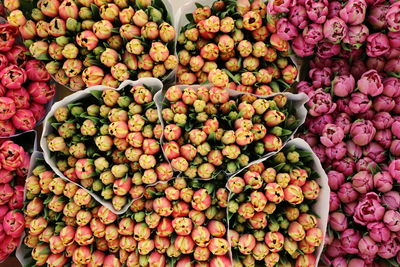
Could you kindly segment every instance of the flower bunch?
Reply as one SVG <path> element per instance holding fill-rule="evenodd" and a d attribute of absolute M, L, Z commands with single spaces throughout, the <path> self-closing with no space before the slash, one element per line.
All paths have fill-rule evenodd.
<path fill-rule="evenodd" d="M 173 55 L 174 49 L 175 30 L 171 23 L 171 18 L 163 2 L 158 0 L 145 0 L 131 1 L 121 0 L 109 1 L 65 0 L 61 1 L 57 0 L 35 1 L 35 8 L 26 11 L 18 0 L 5 1 L 5 7 L 9 10 L 8 21 L 13 25 L 18 26 L 31 55 L 35 58 L 46 62 L 46 67 L 59 83 L 67 86 L 73 90 L 79 90 L 83 88 L 101 84 L 112 87 L 118 87 L 119 83 L 130 78 L 134 80 L 143 77 L 150 77 L 165 78 L 177 65 L 177 58 Z"/>
<path fill-rule="evenodd" d="M 154 101 L 152 89 L 144 85 L 126 86 L 120 91 L 109 89 L 102 91 L 91 91 L 92 95 L 84 99 L 56 109 L 50 121 L 56 131 L 46 137 L 48 149 L 55 158 L 57 168 L 70 180 L 78 183 L 99 195 L 105 200 L 110 200 L 115 210 L 120 211 L 125 207 L 129 200 L 140 197 L 146 185 L 171 179 L 173 175 L 172 167 L 164 160 L 159 141 L 162 131 Z"/>
<path fill-rule="evenodd" d="M 120 218 L 105 207 L 100 205 L 83 189 L 74 184 L 56 176 L 39 158 L 33 169 L 33 174 L 28 178 L 26 183 L 27 197 L 24 207 L 24 212 L 26 217 L 24 245 L 29 249 L 31 258 L 36 266 L 46 266 L 61 267 L 69 264 L 78 265 L 119 267 L 126 262 L 132 262 L 140 257 L 136 251 L 137 244 L 133 237 L 135 222 L 129 218 Z M 126 266 L 134 266 L 130 263 Z"/>
<path fill-rule="evenodd" d="M 271 0 L 268 4 L 268 11 L 272 14 L 277 14 L 284 15 L 276 22 L 277 34 L 283 39 L 291 42 L 291 46 L 293 50 L 298 56 L 303 57 L 311 56 L 315 53 L 322 58 L 331 58 L 338 55 L 344 51 L 349 54 L 353 54 L 356 58 L 364 52 L 369 57 L 375 58 L 392 53 L 400 48 L 399 37 L 400 27 L 397 19 L 399 8 L 398 2 L 387 3 L 383 1 L 353 0 L 344 1 L 343 4 L 339 1 L 334 1 L 320 0 L 316 1 L 308 0 L 297 2 Z"/>
<path fill-rule="evenodd" d="M 330 229 L 338 234 L 335 239 L 332 235 L 328 240 L 329 245 L 325 253 L 325 261 L 333 266 L 341 266 L 346 260 L 350 260 L 352 266 L 364 266 L 375 263 L 391 264 L 399 260 L 399 245 L 397 236 L 400 213 L 400 196 L 396 188 L 400 180 L 399 170 L 400 166 L 400 139 L 398 127 L 399 123 L 399 91 L 400 79 L 388 76 L 384 70 L 384 63 L 377 65 L 377 69 L 365 70 L 364 67 L 357 69 L 354 61 L 352 68 L 345 64 L 328 85 L 322 82 L 326 78 L 316 79 L 311 78 L 312 74 L 318 70 L 316 66 L 321 59 L 315 58 L 311 64 L 313 68 L 309 75 L 310 82 L 299 82 L 298 89 L 309 94 L 309 117 L 306 123 L 308 132 L 302 136 L 313 148 L 323 164 L 327 167 L 329 183 L 331 189 L 330 210 Z M 327 72 L 333 71 L 335 62 L 343 62 L 342 59 L 332 59 L 330 64 L 324 64 Z"/>
<path fill-rule="evenodd" d="M 50 76 L 44 66 L 40 61 L 26 57 L 26 48 L 15 43 L 18 32 L 18 28 L 7 23 L 0 25 L 0 32 L 3 37 L 0 42 L 0 137 L 12 136 L 18 131 L 28 131 L 33 129 L 46 113 L 46 104 L 51 101 L 55 94 L 55 89 L 54 85 L 49 84 Z"/>
<path fill-rule="evenodd" d="M 237 96 L 231 96 L 229 90 L 213 87 L 187 87 L 183 89 L 174 85 L 166 91 L 162 113 L 162 118 L 166 124 L 163 135 L 163 148 L 165 155 L 171 162 L 172 167 L 176 170 L 182 172 L 188 177 L 199 177 L 203 179 L 210 179 L 221 170 L 232 173 L 246 166 L 251 162 L 281 148 L 297 128 L 300 120 L 294 110 L 294 101 L 288 99 L 287 95 L 278 95 L 268 98 L 264 98 L 248 94 L 244 94 Z"/>
<path fill-rule="evenodd" d="M 143 255 L 151 255 L 157 252 L 160 261 L 159 266 L 171 266 L 195 266 L 191 262 L 195 261 L 197 266 L 207 266 L 212 267 L 231 266 L 230 253 L 230 246 L 227 236 L 228 228 L 226 222 L 226 210 L 228 195 L 224 179 L 217 180 L 210 183 L 179 177 L 167 183 L 161 183 L 147 188 L 143 198 L 134 201 L 127 214 L 132 214 L 135 220 L 141 222 L 137 226 L 139 233 L 133 237 L 147 245 L 141 247 L 138 243 L 139 253 Z"/>
<path fill-rule="evenodd" d="M 267 95 L 285 90 L 296 81 L 298 74 L 298 69 L 289 56 L 289 42 L 280 37 L 277 33 L 277 17 L 269 14 L 266 3 L 262 0 L 248 1 L 250 0 L 232 1 L 214 1 L 212 6 L 203 6 L 197 3 L 194 11 L 185 17 L 190 21 L 181 29 L 178 39 L 178 54 L 179 64 L 177 74 L 179 84 L 191 84 L 208 82 L 223 88 L 228 87 L 239 91 L 253 93 L 260 95 Z"/>
<path fill-rule="evenodd" d="M 308 267 L 316 265 L 315 251 L 322 243 L 324 234 L 320 228 L 318 218 L 311 210 L 311 206 L 320 195 L 320 187 L 317 181 L 319 175 L 311 166 L 313 159 L 310 152 L 302 150 L 290 145 L 266 161 L 254 164 L 249 167 L 241 173 L 229 178 L 227 185 L 231 193 L 228 204 L 230 227 L 229 235 L 233 250 L 233 256 L 236 261 L 237 266 L 258 266 L 262 261 L 265 266 L 272 267 L 279 263 L 285 266 Z"/>
<path fill-rule="evenodd" d="M 16 249 L 19 244 L 21 236 L 23 233 L 25 222 L 23 213 L 19 210 L 23 208 L 24 190 L 25 179 L 27 175 L 30 161 L 30 157 L 29 153 L 25 151 L 23 147 L 8 139 L 2 139 L 0 142 L 0 221 L 1 219 L 0 228 L 0 262 L 4 261 Z"/>
<path fill-rule="evenodd" d="M 110 267 L 129 266 L 167 266 L 167 263 L 177 266 L 186 266 L 193 258 L 204 265 L 208 260 L 210 267 L 229 266 L 229 258 L 225 255 L 229 249 L 226 236 L 227 230 L 222 223 L 227 214 L 220 208 L 226 206 L 227 192 L 215 191 L 213 185 L 203 185 L 207 189 L 198 189 L 196 185 L 189 185 L 185 179 L 179 178 L 168 183 L 160 183 L 147 189 L 144 197 L 134 201 L 127 213 L 120 218 L 105 207 L 100 205 L 84 190 L 79 188 L 74 184 L 58 177 L 39 161 L 33 170 L 33 175 L 27 179 L 27 201 L 25 206 L 26 222 L 26 236 L 23 243 L 31 250 L 31 255 L 36 265 L 64 266 L 68 263 Z M 219 202 L 209 200 L 216 194 Z"/>

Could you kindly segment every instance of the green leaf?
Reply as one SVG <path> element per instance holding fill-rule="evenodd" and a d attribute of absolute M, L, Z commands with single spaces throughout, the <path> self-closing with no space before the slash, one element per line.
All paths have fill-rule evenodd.
<path fill-rule="evenodd" d="M 205 7 L 201 4 L 197 2 L 195 4 L 196 8 L 202 8 Z"/>
<path fill-rule="evenodd" d="M 102 91 L 94 90 L 93 89 L 90 93 L 97 99 L 101 101 L 102 101 Z"/>
<path fill-rule="evenodd" d="M 98 6 L 94 4 L 91 4 L 90 7 L 93 14 L 93 17 L 94 21 L 100 21 L 101 19 Z"/>
<path fill-rule="evenodd" d="M 194 14 L 187 14 L 185 15 L 189 22 L 194 24 L 195 22 L 193 15 Z"/>
<path fill-rule="evenodd" d="M 41 54 L 40 56 L 34 57 L 37 59 L 41 61 L 47 61 L 52 59 L 47 55 L 49 54 Z"/>

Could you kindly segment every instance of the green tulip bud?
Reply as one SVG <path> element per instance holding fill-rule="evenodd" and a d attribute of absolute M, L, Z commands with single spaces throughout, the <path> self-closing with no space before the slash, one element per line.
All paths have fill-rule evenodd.
<path fill-rule="evenodd" d="M 118 105 L 122 108 L 126 108 L 131 104 L 132 100 L 130 97 L 126 96 L 120 96 L 117 101 Z"/>
<path fill-rule="evenodd" d="M 70 111 L 73 116 L 77 117 L 81 115 L 84 111 L 83 107 L 79 106 L 73 106 Z"/>
<path fill-rule="evenodd" d="M 145 218 L 146 214 L 145 216 L 145 212 L 141 211 L 142 212 L 138 212 L 134 214 L 134 220 L 139 223 L 139 222 L 143 222 Z"/>
<path fill-rule="evenodd" d="M 283 135 L 282 134 L 283 129 L 281 127 L 277 126 L 273 128 L 270 130 L 270 133 L 275 135 L 279 137 Z"/>
<path fill-rule="evenodd" d="M 87 108 L 87 112 L 89 116 L 98 116 L 100 112 L 100 109 L 98 105 L 93 104 L 91 105 Z"/>
<path fill-rule="evenodd" d="M 32 173 L 33 173 L 34 176 L 38 176 L 42 173 L 46 171 L 47 171 L 47 169 L 45 165 L 40 165 L 34 168 Z"/>
<path fill-rule="evenodd" d="M 261 142 L 257 142 L 254 149 L 257 154 L 262 155 L 265 153 L 265 148 L 263 143 Z"/>
<path fill-rule="evenodd" d="M 70 38 L 69 38 L 65 36 L 60 36 L 56 38 L 56 43 L 61 46 L 64 46 L 71 42 Z"/>
<path fill-rule="evenodd" d="M 68 18 L 66 22 L 66 27 L 68 31 L 79 32 L 81 29 L 81 25 L 76 19 L 72 18 Z"/>
<path fill-rule="evenodd" d="M 101 181 L 99 180 L 95 180 L 93 183 L 92 187 L 93 191 L 97 192 L 102 190 L 103 189 L 103 185 Z"/>

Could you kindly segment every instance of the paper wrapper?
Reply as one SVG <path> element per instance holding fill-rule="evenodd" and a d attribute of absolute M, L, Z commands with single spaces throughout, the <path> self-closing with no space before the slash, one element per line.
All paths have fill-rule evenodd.
<path fill-rule="evenodd" d="M 177 0 L 170 0 L 173 1 L 175 8 L 175 2 L 177 2 L 177 4 L 184 4 L 177 10 L 175 24 L 177 27 L 177 29 L 178 36 L 184 26 L 191 22 L 186 18 L 187 13 L 188 14 L 192 14 L 193 12 L 197 7 L 196 8 L 196 3 L 198 3 L 204 6 L 208 6 L 211 8 L 213 4 L 217 0 L 196 0 L 184 1 L 180 0 L 176 1 Z M 296 77 L 295 81 L 299 83 L 300 79 L 301 60 L 297 57 L 293 55 L 294 56 L 290 56 L 290 58 L 293 63 L 296 67 L 298 71 L 297 79 Z M 283 91 L 289 91 L 293 92 L 293 88 L 289 88 L 289 89 Z M 176 45 L 177 49 L 178 50 L 178 48 Z"/>
<path fill-rule="evenodd" d="M 328 222 L 329 212 L 330 189 L 328 183 L 328 178 L 322 165 L 320 161 L 313 151 L 309 144 L 302 139 L 296 138 L 287 143 L 280 151 L 286 147 L 295 146 L 297 150 L 302 150 L 308 152 L 312 154 L 313 161 L 309 167 L 313 169 L 320 176 L 316 180 L 320 186 L 320 194 L 316 202 L 312 207 L 313 212 L 318 216 L 318 228 L 323 232 L 322 243 L 316 250 L 315 254 L 316 258 L 316 262 L 315 267 L 317 267 L 320 260 L 321 256 L 324 246 L 327 227 Z M 235 176 L 249 167 L 254 164 L 266 161 L 272 156 L 278 153 L 279 151 L 269 154 L 269 157 L 256 161 L 252 164 L 231 176 L 228 179 Z M 231 192 L 228 198 L 231 199 Z M 229 226 L 229 219 L 228 221 L 228 228 Z"/>
<path fill-rule="evenodd" d="M 307 114 L 307 110 L 304 105 L 308 101 L 308 97 L 304 94 L 278 93 L 267 96 L 261 96 L 253 94 L 241 92 L 228 89 L 230 97 L 237 97 L 243 95 L 252 95 L 258 97 L 256 98 L 271 99 L 277 95 L 283 95 L 287 96 L 288 100 L 294 102 L 294 109 L 296 112 L 296 117 L 299 121 L 299 124 L 293 132 L 287 139 L 283 144 L 283 146 L 295 135 L 299 127 L 304 124 Z M 160 91 L 155 95 L 154 99 L 157 106 L 159 118 L 163 129 L 165 128 L 165 123 L 162 117 L 162 105 L 165 101 L 165 97 L 162 91 Z M 213 85 L 177 85 L 182 91 L 186 88 L 192 88 L 196 90 L 200 87 L 205 87 L 209 88 Z M 275 153 L 276 152 L 270 152 L 260 157 L 260 159 L 248 163 L 251 165 L 258 161 L 266 158 Z M 163 146 L 164 142 L 164 136 L 162 136 L 161 141 L 161 146 L 165 155 Z M 240 172 L 247 167 L 245 167 L 236 172 L 236 173 Z M 228 173 L 224 171 L 226 175 L 231 175 L 234 173 Z M 206 179 L 199 179 L 202 180 L 208 180 Z M 181 175 L 179 173 L 178 177 Z"/>
<path fill-rule="evenodd" d="M 46 161 L 55 173 L 60 177 L 66 179 L 71 182 L 88 191 L 93 198 L 100 203 L 105 206 L 116 214 L 124 214 L 132 202 L 128 202 L 120 211 L 115 210 L 111 202 L 105 200 L 99 195 L 92 192 L 88 190 L 82 186 L 66 178 L 61 171 L 60 172 L 56 165 L 56 160 L 54 156 L 52 156 L 51 151 L 47 148 L 46 136 L 54 132 L 55 130 L 51 125 L 49 119 L 54 116 L 55 111 L 60 107 L 64 107 L 71 103 L 80 101 L 88 97 L 92 97 L 91 91 L 102 91 L 107 89 L 120 90 L 127 86 L 144 85 L 149 86 L 152 90 L 153 94 L 159 91 L 164 87 L 161 81 L 155 78 L 143 78 L 136 81 L 131 81 L 129 80 L 125 81 L 116 89 L 104 86 L 96 86 L 88 88 L 82 91 L 79 91 L 67 97 L 60 101 L 55 103 L 46 117 L 44 123 L 42 136 L 40 142 L 41 147 L 44 153 L 44 157 Z"/>

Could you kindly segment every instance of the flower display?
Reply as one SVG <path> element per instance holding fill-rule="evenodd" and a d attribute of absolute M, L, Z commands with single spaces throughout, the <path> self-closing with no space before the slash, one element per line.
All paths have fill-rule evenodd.
<path fill-rule="evenodd" d="M 202 5 L 197 3 L 186 17 L 187 21 L 183 22 L 184 26 L 179 31 L 177 48 L 179 64 L 177 72 L 178 83 L 191 85 L 209 82 L 218 87 L 229 88 L 243 92 L 254 93 L 258 95 L 268 95 L 286 90 L 295 82 L 298 76 L 298 69 L 290 57 L 289 42 L 278 34 L 278 28 L 285 35 L 298 34 L 290 26 L 290 22 L 280 20 L 278 26 L 278 17 L 269 13 L 268 4 L 264 1 L 246 1 L 210 1 L 210 5 Z"/>
<path fill-rule="evenodd" d="M 314 266 L 316 262 L 315 250 L 323 243 L 324 234 L 317 216 L 311 209 L 314 202 L 320 195 L 320 187 L 316 180 L 320 176 L 310 165 L 313 160 L 310 153 L 291 145 L 286 147 L 280 152 L 266 160 L 252 165 L 229 179 L 226 186 L 231 192 L 228 203 L 228 215 L 230 222 L 230 238 L 232 245 L 233 256 L 238 266 L 256 266 L 260 265 L 275 266 L 279 261 L 289 266 Z"/>
<path fill-rule="evenodd" d="M 153 96 L 156 89 L 140 83 L 134 86 L 127 86 L 120 90 L 107 89 L 102 91 L 91 91 L 91 95 L 87 96 L 83 103 L 81 99 L 66 106 L 58 106 L 50 120 L 54 131 L 46 137 L 48 151 L 55 156 L 55 164 L 59 171 L 71 181 L 75 182 L 92 191 L 103 199 L 111 202 L 116 212 L 126 208 L 129 200 L 138 198 L 143 194 L 145 186 L 160 181 L 167 181 L 173 177 L 173 169 L 164 159 L 160 145 L 162 130 Z"/>
<path fill-rule="evenodd" d="M 54 84 L 49 83 L 51 77 L 41 62 L 26 56 L 27 50 L 22 46 L 15 43 L 18 36 L 18 28 L 8 23 L 0 25 L 0 31 L 3 36 L 0 45 L 0 137 L 6 137 L 11 136 L 19 132 L 23 132 L 31 130 L 42 120 L 46 113 L 46 104 L 51 101 L 55 94 L 55 89 Z"/>
<path fill-rule="evenodd" d="M 25 12 L 25 7 L 18 2 L 5 5 L 10 12 L 8 16 L 9 23 L 19 28 L 25 44 L 33 58 L 46 62 L 46 68 L 58 83 L 62 84 L 74 91 L 97 85 L 104 85 L 116 88 L 121 82 L 130 78 L 134 80 L 144 77 L 156 77 L 162 79 L 166 78 L 177 65 L 177 59 L 174 55 L 174 48 L 175 30 L 172 24 L 172 20 L 163 2 L 158 0 L 150 1 L 86 1 L 58 0 L 42 2 L 36 0 L 34 8 Z"/>
<path fill-rule="evenodd" d="M 171 163 L 174 170 L 184 173 L 187 177 L 209 179 L 215 176 L 220 170 L 224 170 L 228 173 L 232 173 L 246 166 L 251 162 L 283 147 L 284 143 L 293 135 L 301 120 L 300 115 L 295 110 L 295 101 L 286 95 L 278 95 L 267 98 L 261 98 L 254 95 L 244 94 L 237 96 L 230 95 L 230 91 L 213 86 L 209 87 L 187 87 L 181 88 L 174 85 L 167 90 L 163 101 L 162 118 L 165 123 L 163 135 L 163 149 L 166 157 Z"/>
<path fill-rule="evenodd" d="M 360 0 L 354 1 L 349 0 L 344 6 L 339 6 L 337 15 L 329 15 L 333 10 L 329 4 L 326 23 L 330 20 L 339 18 L 346 23 L 337 24 L 338 28 L 334 30 L 339 38 L 347 27 L 347 32 L 342 40 L 329 40 L 327 47 L 342 46 L 335 50 L 319 51 L 321 44 L 316 44 L 317 54 L 310 62 L 310 69 L 305 81 L 297 86 L 298 91 L 306 93 L 310 98 L 309 107 L 309 116 L 306 122 L 305 132 L 302 136 L 313 148 L 326 168 L 331 191 L 330 202 L 330 227 L 323 261 L 332 266 L 342 266 L 344 261 L 350 266 L 396 266 L 399 262 L 399 242 L 396 236 L 398 230 L 394 222 L 398 220 L 398 185 L 400 177 L 398 171 L 399 154 L 398 116 L 400 111 L 398 107 L 399 99 L 398 89 L 400 84 L 398 70 L 394 65 L 399 56 L 397 43 L 392 38 L 399 31 L 389 27 L 389 11 L 398 10 L 398 3 L 378 3 Z"/>

